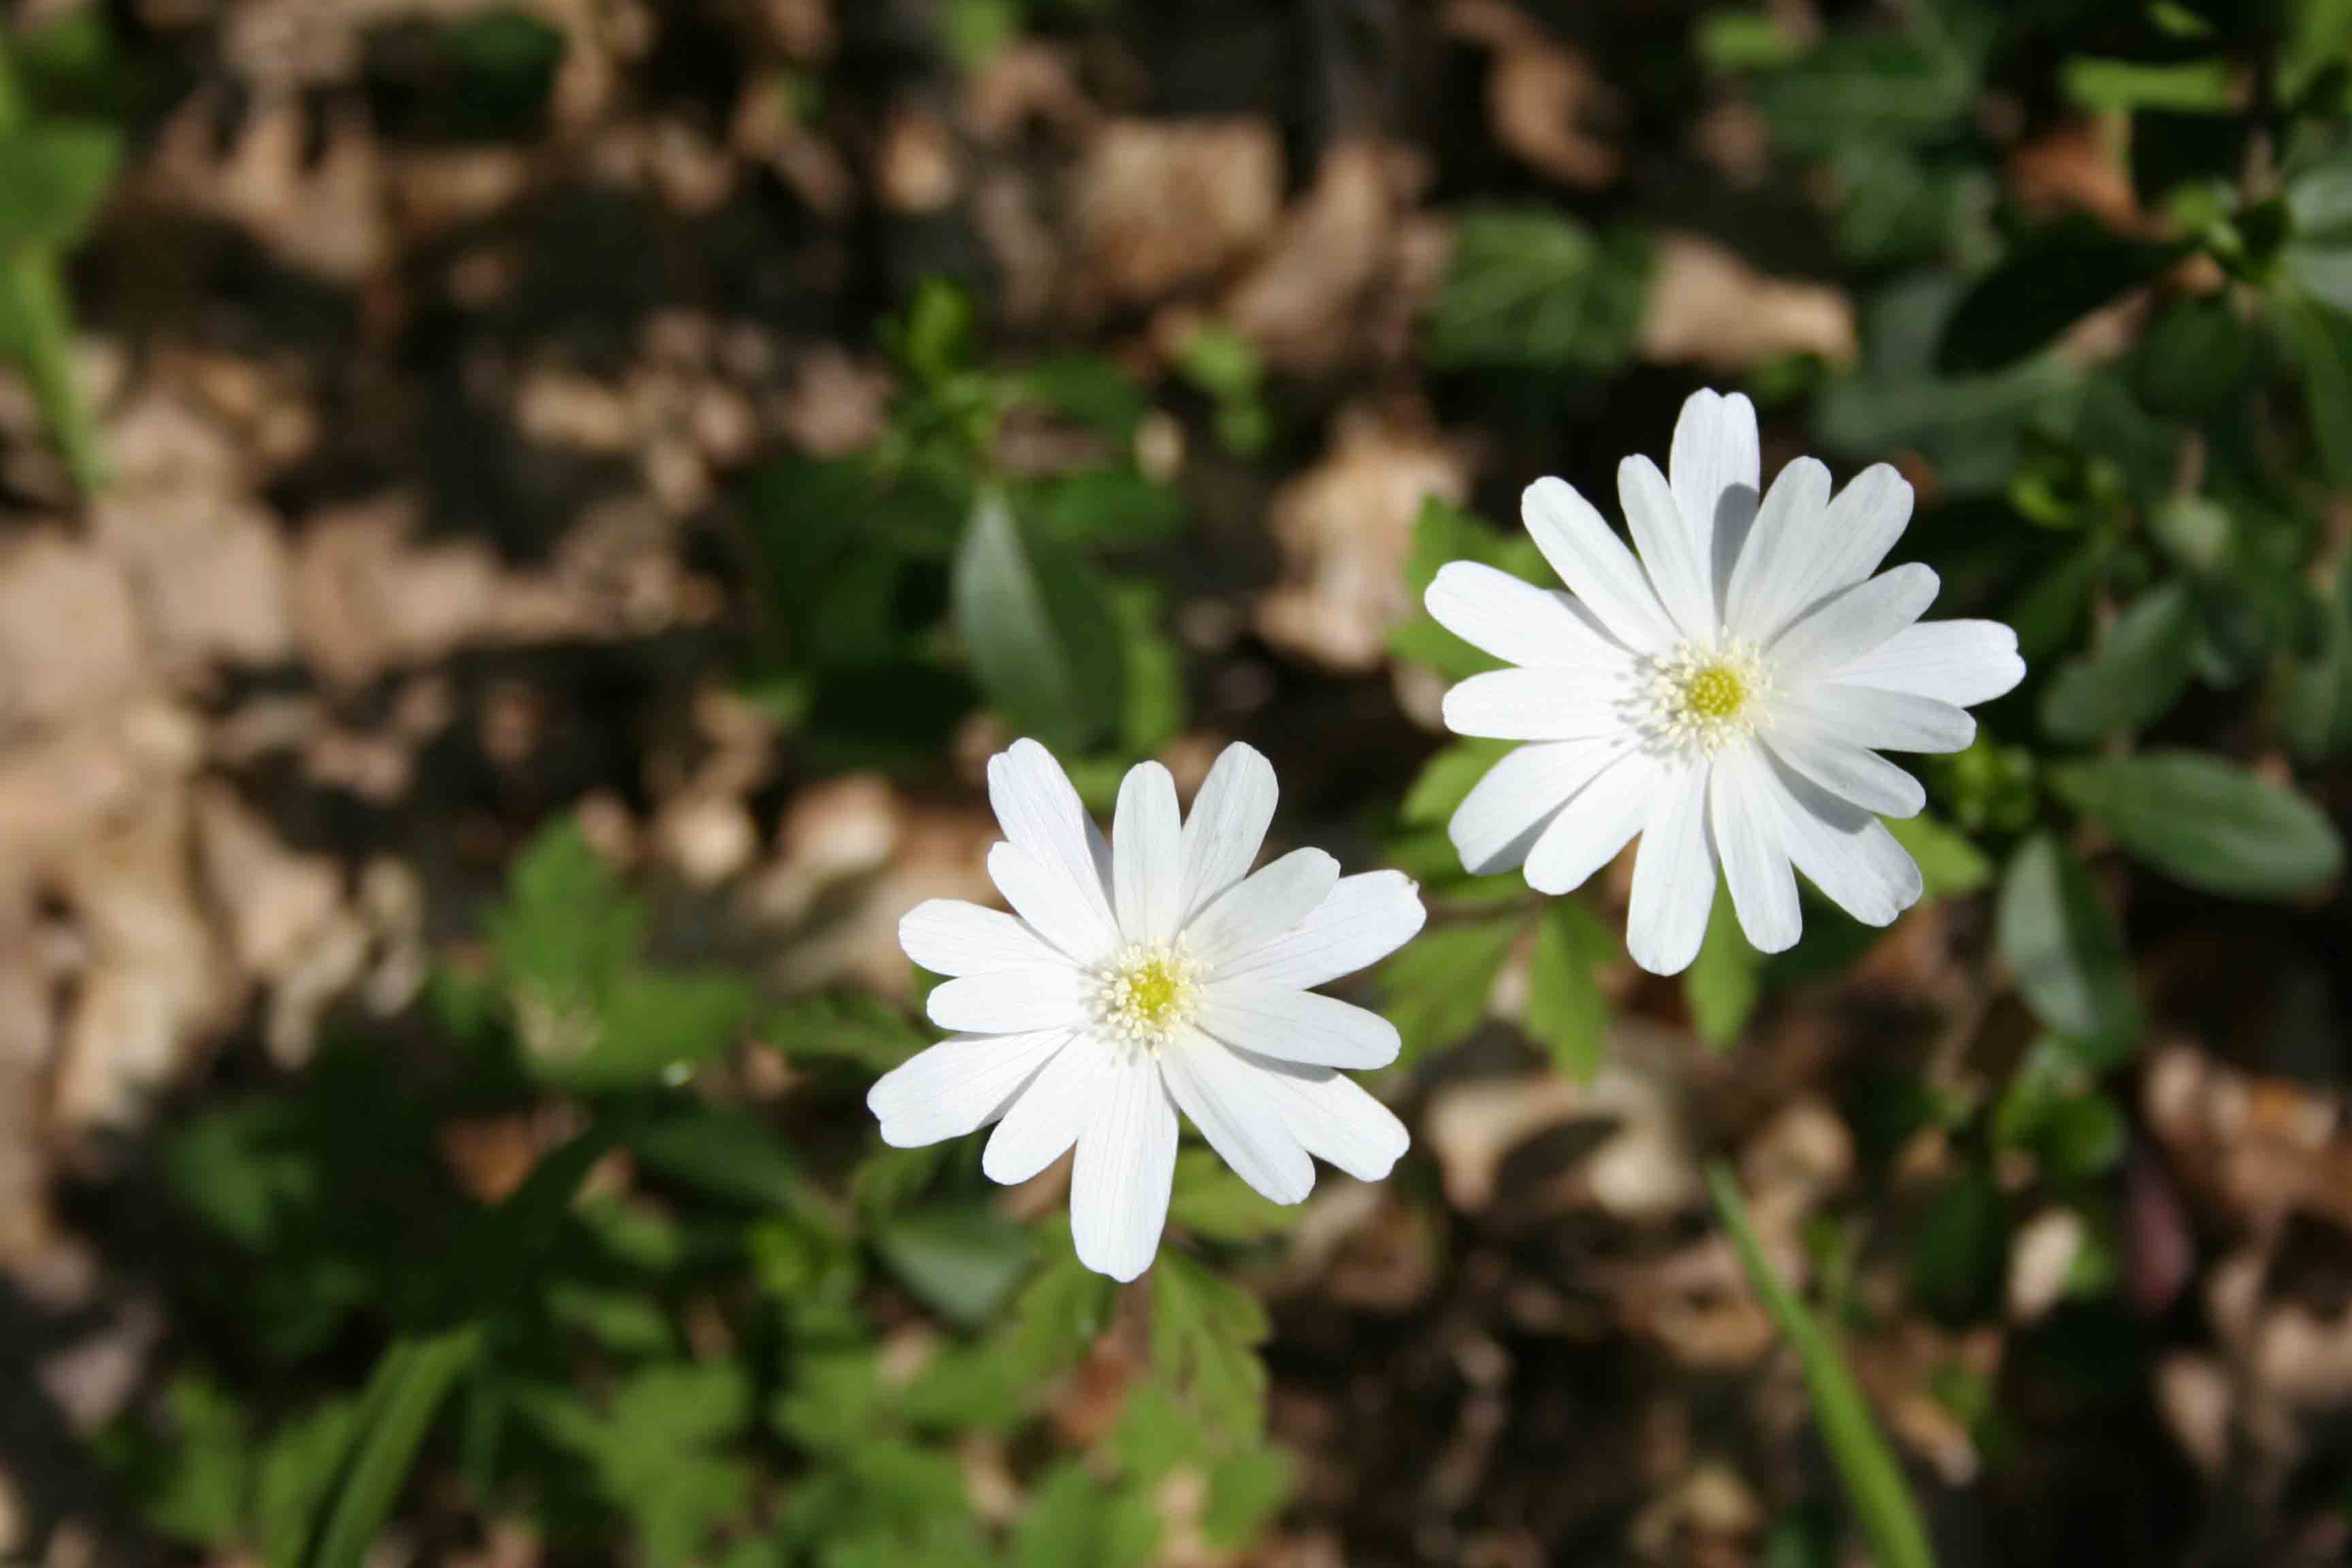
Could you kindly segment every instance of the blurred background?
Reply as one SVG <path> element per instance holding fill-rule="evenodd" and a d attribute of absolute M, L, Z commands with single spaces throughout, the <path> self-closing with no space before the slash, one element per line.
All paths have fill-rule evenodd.
<path fill-rule="evenodd" d="M 19 1563 L 818 1568 L 1649 1564 L 2326 1564 L 2352 1549 L 2352 1131 L 2344 1119 L 2352 944 L 2340 884 L 2352 703 L 2352 5 L 2343 0 L 18 0 L 0 34 L 0 1552 Z M 1630 856 L 1570 900 L 1460 875 L 1443 825 L 1496 749 L 1443 734 L 1439 693 L 1481 663 L 1417 607 L 1436 564 L 1466 556 L 1540 576 L 1515 498 L 1543 473 L 1609 499 L 1621 456 L 1664 453 L 1681 399 L 1707 384 L 1756 400 L 1766 462 L 1897 463 L 1920 499 L 1899 553 L 1943 574 L 1937 611 L 2013 623 L 2032 670 L 1961 755 L 1916 761 L 1931 805 L 1900 831 L 1929 896 L 1884 933 L 1810 898 L 1802 944 L 1763 962 L 1721 915 L 1686 977 L 1644 977 L 1621 952 Z M 1398 1021 L 1406 1058 L 1370 1080 L 1415 1136 L 1395 1176 L 1276 1210 L 1189 1146 L 1158 1268 L 1122 1290 L 1074 1264 L 1060 1168 L 1011 1191 L 982 1179 L 978 1140 L 887 1152 L 862 1103 L 872 1079 L 931 1039 L 895 921 L 923 897 L 988 898 L 983 759 L 1018 733 L 1051 743 L 1102 816 L 1130 763 L 1161 757 L 1188 793 L 1229 739 L 1269 752 L 1285 790 L 1275 838 L 1421 879 L 1430 930 L 1349 993 Z M 1712 1161 L 1747 1194 L 1751 1276 L 1704 1180 Z M 1750 1278 L 1798 1292 L 1776 1321 Z"/>

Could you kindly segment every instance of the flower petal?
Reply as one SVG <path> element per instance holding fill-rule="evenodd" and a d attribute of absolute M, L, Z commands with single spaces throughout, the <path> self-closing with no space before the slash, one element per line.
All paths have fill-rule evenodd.
<path fill-rule="evenodd" d="M 1708 769 L 1692 768 L 1669 779 L 1666 795 L 1643 829 L 1636 857 L 1627 931 L 1627 950 L 1639 966 L 1655 974 L 1679 973 L 1696 957 L 1708 923 L 1717 881 L 1716 858 L 1707 831 Z"/>
<path fill-rule="evenodd" d="M 1181 832 L 1183 871 L 1179 921 L 1189 921 L 1211 900 L 1247 875 L 1261 848 L 1275 811 L 1278 792 L 1273 767 L 1265 757 L 1245 743 L 1234 742 L 1224 749 L 1202 783 Z"/>
<path fill-rule="evenodd" d="M 1745 935 L 1760 952 L 1780 952 L 1793 945 L 1801 934 L 1801 915 L 1792 867 L 1780 838 L 1779 816 L 1764 795 L 1769 785 L 1763 775 L 1768 764 L 1751 743 L 1725 746 L 1714 758 L 1709 784 L 1709 818 L 1725 879 Z"/>
<path fill-rule="evenodd" d="M 1832 500 L 1828 495 L 1829 472 L 1812 458 L 1799 458 L 1783 470 L 1773 489 L 1793 482 L 1800 487 L 1772 529 L 1761 514 L 1740 565 L 1734 573 L 1736 611 L 1730 624 L 1751 641 L 1768 641 L 1822 598 L 1866 580 L 1899 539 L 1909 521 L 1913 503 L 1912 489 L 1890 465 L 1876 464 L 1853 478 Z M 1751 578 L 1744 597 L 1737 590 L 1743 572 Z M 1757 556 L 1752 570 L 1745 557 Z"/>
<path fill-rule="evenodd" d="M 1220 978 L 1302 988 L 1320 984 L 1367 967 L 1402 946 L 1421 930 L 1427 918 L 1414 882 L 1399 870 L 1381 870 L 1340 878 L 1328 894 L 1298 925 L 1250 952 L 1236 957 L 1220 971 Z"/>
<path fill-rule="evenodd" d="M 1830 470 L 1811 458 L 1798 458 L 1783 468 L 1767 492 L 1732 571 L 1726 599 L 1725 626 L 1737 635 L 1753 643 L 1764 643 L 1820 595 L 1812 588 L 1820 553 L 1819 536 L 1832 489 Z"/>
<path fill-rule="evenodd" d="M 1940 584 L 1935 573 L 1924 564 L 1912 563 L 1839 592 L 1815 605 L 1773 641 L 1768 652 L 1776 669 L 1802 673 L 1830 668 L 1859 658 L 1915 622 L 1933 600 Z"/>
<path fill-rule="evenodd" d="M 1492 766 L 1464 799 L 1449 821 L 1448 833 L 1467 872 L 1485 876 L 1518 868 L 1560 808 L 1624 752 L 1631 741 L 1612 737 L 1530 744 L 1515 749 Z"/>
<path fill-rule="evenodd" d="M 1227 1045 L 1279 1059 L 1352 1069 L 1376 1068 L 1392 1063 L 1402 1050 L 1397 1027 L 1376 1013 L 1320 994 L 1253 981 L 1226 979 L 1211 983 L 1201 993 L 1198 1019 L 1202 1030 Z"/>
<path fill-rule="evenodd" d="M 1162 764 L 1146 760 L 1131 768 L 1123 780 L 1117 803 L 1112 838 L 1114 905 L 1122 935 L 1130 942 L 1164 942 L 1174 936 L 1181 912 L 1183 859 L 1181 846 L 1181 817 L 1172 777 Z"/>
<path fill-rule="evenodd" d="M 1912 624 L 1875 648 L 1828 673 L 1838 681 L 1909 693 L 1966 707 L 2003 696 L 2023 679 L 2027 668 L 2019 654 L 2016 634 L 2011 627 L 1994 621 L 1963 619 Z"/>
<path fill-rule="evenodd" d="M 1081 897 L 1060 869 L 1047 866 L 1021 846 L 1006 840 L 991 847 L 986 866 L 993 884 L 1022 920 L 1076 964 L 1091 966 L 1108 957 L 1119 944 L 1119 932 L 1108 912 Z"/>
<path fill-rule="evenodd" d="M 1963 709 L 1939 700 L 1870 687 L 1832 683 L 1811 687 L 1794 705 L 1828 735 L 1864 748 L 1944 754 L 1963 750 L 1975 739 L 1976 722 Z"/>
<path fill-rule="evenodd" d="M 1222 894 L 1183 932 L 1194 958 L 1213 971 L 1226 963 L 1242 958 L 1297 926 L 1330 893 L 1339 878 L 1338 861 L 1320 849 L 1300 848 L 1269 864 Z"/>
<path fill-rule="evenodd" d="M 1593 777 L 1553 818 L 1528 855 L 1524 876 L 1530 888 L 1554 896 L 1571 891 L 1609 862 L 1644 825 L 1654 809 L 1664 775 L 1662 763 L 1646 751 L 1629 751 Z"/>
<path fill-rule="evenodd" d="M 1826 897 L 1857 920 L 1873 926 L 1886 926 L 1922 895 L 1923 881 L 1917 866 L 1877 818 L 1819 788 L 1778 760 L 1768 758 L 1769 801 L 1780 818 L 1780 838 L 1795 865 Z"/>
<path fill-rule="evenodd" d="M 1105 930 L 1116 931 L 1108 893 L 1111 870 L 1108 848 L 1057 761 L 1036 742 L 1024 738 L 990 760 L 987 772 L 991 803 L 1006 838 L 1029 853 L 1044 871 L 1065 881 L 1069 897 L 1096 914 Z"/>
<path fill-rule="evenodd" d="M 1785 709 L 1776 712 L 1764 742 L 1780 759 L 1821 787 L 1868 811 L 1903 818 L 1914 816 L 1925 805 L 1925 790 L 1911 774 L 1873 752 L 1831 734 L 1806 709 Z"/>
<path fill-rule="evenodd" d="M 1275 1203 L 1287 1205 L 1302 1201 L 1313 1188 L 1314 1172 L 1308 1154 L 1286 1124 L 1273 1100 L 1259 1089 L 1255 1074 L 1221 1043 L 1197 1031 L 1183 1031 L 1160 1052 L 1160 1070 L 1172 1098 L 1224 1162 L 1253 1188 Z"/>
<path fill-rule="evenodd" d="M 1556 668 L 1512 668 L 1475 674 L 1449 689 L 1443 700 L 1443 715 L 1448 729 L 1458 734 L 1498 739 L 1563 741 L 1622 734 L 1627 727 L 1622 710 L 1626 696 L 1623 681 L 1612 676 L 1591 680 Z"/>
<path fill-rule="evenodd" d="M 1010 914 L 963 900 L 936 899 L 921 902 L 901 918 L 898 929 L 900 945 L 911 962 L 934 973 L 957 976 L 1005 968 L 1061 963 L 1065 958 L 1024 922 Z"/>
<path fill-rule="evenodd" d="M 1077 1026 L 1087 1016 L 1087 998 L 1082 973 L 1070 965 L 1055 963 L 997 970 L 950 979 L 930 991 L 927 1003 L 928 1016 L 940 1027 L 957 1030 L 1005 1033 Z"/>
<path fill-rule="evenodd" d="M 883 1142 L 895 1147 L 916 1147 L 966 1134 L 1001 1116 L 1037 1072 L 1075 1037 L 1070 1030 L 1057 1029 L 1022 1034 L 960 1036 L 933 1046 L 881 1077 L 868 1092 L 867 1106 L 878 1120 Z"/>
<path fill-rule="evenodd" d="M 1115 1051 L 1100 1083 L 1095 1110 L 1079 1137 L 1072 1175 L 1071 1221 L 1076 1253 L 1085 1267 L 1124 1282 L 1139 1276 L 1152 1263 L 1165 1222 L 1178 1141 L 1178 1119 L 1155 1059 L 1139 1051 Z"/>
<path fill-rule="evenodd" d="M 1477 647 L 1513 665 L 1553 668 L 1623 665 L 1630 656 L 1582 604 L 1569 595 L 1538 586 L 1482 563 L 1460 561 L 1442 566 L 1423 596 L 1431 615 L 1451 632 Z"/>
<path fill-rule="evenodd" d="M 1707 553 L 1712 535 L 1703 540 L 1687 519 L 1665 479 L 1648 457 L 1637 455 L 1622 459 L 1618 471 L 1620 501 L 1641 559 L 1658 597 L 1686 638 L 1710 640 L 1717 630 Z"/>
<path fill-rule="evenodd" d="M 1358 1083 L 1336 1069 L 1283 1062 L 1241 1051 L 1236 1058 L 1257 1073 L 1256 1089 L 1271 1101 L 1294 1136 L 1308 1152 L 1361 1181 L 1384 1179 L 1410 1145 L 1410 1136 L 1401 1121 Z"/>
<path fill-rule="evenodd" d="M 1754 407 L 1744 394 L 1721 395 L 1703 388 L 1687 397 L 1678 416 L 1669 456 L 1668 473 L 1675 500 L 1699 544 L 1701 560 L 1706 567 L 1712 612 L 1719 620 L 1732 571 L 1757 515 L 1760 479 L 1759 442 Z"/>
<path fill-rule="evenodd" d="M 1101 1083 L 1111 1064 L 1112 1052 L 1098 1041 L 1082 1035 L 1046 1062 L 1003 1115 L 984 1149 L 982 1169 L 992 1180 L 1009 1185 L 1030 1180 L 1074 1146 L 1101 1095 Z"/>
<path fill-rule="evenodd" d="M 1618 642 L 1636 651 L 1653 651 L 1671 647 L 1681 638 L 1637 561 L 1588 501 L 1561 479 L 1546 477 L 1523 492 L 1522 521 L 1554 572 Z"/>

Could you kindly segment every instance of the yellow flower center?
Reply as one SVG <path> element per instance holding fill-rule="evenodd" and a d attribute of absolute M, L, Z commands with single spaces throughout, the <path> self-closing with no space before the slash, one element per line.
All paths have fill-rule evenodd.
<path fill-rule="evenodd" d="M 1684 644 L 1670 654 L 1652 659 L 1632 696 L 1633 721 L 1654 746 L 1667 752 L 1710 754 L 1730 740 L 1754 732 L 1771 684 L 1769 668 L 1759 651 L 1734 640 L 1713 644 Z"/>
<path fill-rule="evenodd" d="M 1694 715 L 1717 721 L 1737 717 L 1746 700 L 1747 690 L 1737 670 L 1720 663 L 1703 666 L 1683 681 L 1682 700 L 1685 710 Z"/>
<path fill-rule="evenodd" d="M 1155 1050 L 1190 1021 L 1196 1005 L 1202 966 L 1187 953 L 1181 937 L 1172 944 L 1134 944 L 1127 947 L 1102 971 L 1097 995 L 1097 1017 L 1108 1033 Z"/>

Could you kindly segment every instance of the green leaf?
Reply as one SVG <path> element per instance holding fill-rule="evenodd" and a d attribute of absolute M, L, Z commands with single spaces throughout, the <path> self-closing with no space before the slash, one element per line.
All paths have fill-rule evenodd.
<path fill-rule="evenodd" d="M 1908 145 L 1941 139 L 1966 115 L 1976 90 L 1974 74 L 1958 52 L 1937 46 L 1929 28 L 1915 38 L 1890 29 L 1834 30 L 1794 66 L 1758 83 L 1756 99 L 1777 140 L 1794 153 L 1823 155 L 1851 145 L 1880 142 Z"/>
<path fill-rule="evenodd" d="M 2352 746 L 2352 551 L 2347 551 L 2339 562 L 2331 595 L 2323 608 L 2323 627 L 2316 655 L 2289 669 L 2282 702 L 2282 728 L 2298 753 L 2306 757 L 2332 756 Z"/>
<path fill-rule="evenodd" d="M 2123 940 L 2091 879 L 2053 833 L 2042 831 L 2024 840 L 2012 858 L 2005 874 L 1997 912 L 1997 942 L 2020 994 L 2044 1026 L 2063 1035 L 2097 1041 L 2128 1041 L 2137 1037 L 2141 1016 Z"/>
<path fill-rule="evenodd" d="M 769 1020 L 763 1032 L 766 1041 L 796 1063 L 813 1060 L 838 1060 L 876 1074 L 891 1070 L 932 1043 L 905 1011 L 868 991 L 842 990 L 800 996 L 782 1005 Z"/>
<path fill-rule="evenodd" d="M 1302 1211 L 1296 1205 L 1277 1205 L 1258 1193 L 1206 1148 L 1186 1147 L 1177 1158 L 1170 1221 L 1211 1240 L 1248 1243 L 1283 1233 L 1295 1226 Z"/>
<path fill-rule="evenodd" d="M 520 854 L 509 869 L 505 897 L 488 918 L 488 936 L 504 976 L 545 994 L 551 1006 L 579 1005 L 599 995 L 607 977 L 635 963 L 645 926 L 642 910 L 588 843 L 575 820 L 567 816 L 539 831 Z"/>
<path fill-rule="evenodd" d="M 1454 679 L 1503 667 L 1501 661 L 1456 637 L 1428 614 L 1423 598 L 1438 572 L 1450 562 L 1469 561 L 1490 565 L 1546 587 L 1554 582 L 1533 541 L 1521 531 L 1505 531 L 1434 495 L 1424 499 L 1415 524 L 1413 550 L 1406 566 L 1406 582 L 1415 607 L 1414 618 L 1391 629 L 1389 643 L 1391 655 L 1404 662 L 1424 664 Z"/>
<path fill-rule="evenodd" d="M 1455 741 L 1432 755 L 1411 784 L 1399 807 L 1401 820 L 1410 826 L 1439 826 L 1446 823 L 1477 783 L 1499 761 L 1517 747 L 1518 742 L 1474 738 Z"/>
<path fill-rule="evenodd" d="M 728 972 L 676 973 L 630 968 L 612 976 L 601 1005 L 599 1025 L 583 1052 L 567 1059 L 560 1056 L 535 1056 L 531 1066 L 546 1079 L 580 1091 L 619 1089 L 662 1081 L 680 1081 L 695 1066 L 721 1053 L 739 1041 L 754 1001 L 749 981 Z"/>
<path fill-rule="evenodd" d="M 2195 603 L 2188 585 L 2176 580 L 2146 593 L 2124 611 L 2092 654 L 2072 658 L 2060 667 L 2044 693 L 2040 714 L 2043 728 L 2055 739 L 2090 742 L 2114 732 L 2136 730 L 2161 717 L 2177 700 L 2188 683 L 2195 644 Z"/>
<path fill-rule="evenodd" d="M 2065 95 L 2086 111 L 2131 113 L 2145 110 L 2192 114 L 2228 114 L 2238 110 L 2244 98 L 2241 73 L 2230 60 L 2220 58 L 2160 63 L 2113 58 L 2078 58 L 2066 61 L 2061 76 Z"/>
<path fill-rule="evenodd" d="M 1741 931 L 1727 887 L 1718 886 L 1702 946 L 1682 979 L 1683 994 L 1696 1030 L 1706 1043 L 1720 1049 L 1737 1040 L 1761 995 L 1764 955 L 1754 950 Z"/>
<path fill-rule="evenodd" d="M 920 1209 L 890 1216 L 875 1230 L 875 1249 L 902 1284 L 927 1305 L 955 1322 L 969 1327 L 986 1321 L 1029 1266 L 1029 1237 L 1024 1227 L 983 1207 L 959 1206 Z"/>
<path fill-rule="evenodd" d="M 2059 1184 L 2086 1180 L 2112 1169 L 2123 1157 L 2127 1139 L 2126 1121 L 2112 1100 L 2094 1090 L 2079 1053 L 2066 1042 L 2047 1037 L 2034 1044 L 2005 1089 L 1994 1112 L 1993 1131 L 1997 1142 L 2032 1153 L 2042 1178 Z"/>
<path fill-rule="evenodd" d="M 150 1450 L 143 1444 L 131 1459 L 144 1518 L 159 1532 L 187 1543 L 226 1552 L 244 1538 L 254 1467 L 247 1452 L 250 1436 L 246 1413 L 230 1394 L 207 1378 L 184 1373 L 173 1380 L 161 1401 L 171 1440 Z"/>
<path fill-rule="evenodd" d="M 1408 1065 L 1465 1038 L 1482 1025 L 1496 975 L 1524 922 L 1517 914 L 1432 927 L 1384 964 L 1381 982 L 1388 1014 L 1402 1037 L 1402 1060 Z"/>
<path fill-rule="evenodd" d="M 1601 1064 L 1607 1032 L 1607 1005 L 1599 984 L 1598 970 L 1616 958 L 1619 945 L 1613 930 L 1581 901 L 1570 897 L 1551 900 L 1539 921 L 1532 956 L 1525 1020 L 1528 1035 L 1547 1047 L 1556 1068 L 1578 1079 L 1590 1080 Z"/>
<path fill-rule="evenodd" d="M 1992 880 L 1992 862 L 1964 834 L 1925 813 L 1908 819 L 1887 819 L 1885 826 L 1920 868 L 1923 882 L 1923 899 L 1929 900 L 1964 896 L 1980 890 Z"/>
<path fill-rule="evenodd" d="M 972 512 L 954 564 L 950 589 L 956 620 L 978 678 L 989 699 L 1023 730 L 1055 743 L 1081 748 L 1099 737 L 1115 721 L 1124 689 L 1122 642 L 1103 585 L 1073 557 L 1026 542 L 1003 494 L 992 490 L 982 494 Z"/>
<path fill-rule="evenodd" d="M 0 133 L 0 188 L 7 196 L 0 205 L 0 257 L 25 250 L 65 248 L 81 238 L 106 197 L 120 159 L 121 138 L 111 126 L 49 121 Z"/>
<path fill-rule="evenodd" d="M 429 1336 L 399 1340 L 380 1361 L 362 1396 L 357 1418 L 358 1435 L 308 1561 L 309 1568 L 359 1568 L 391 1512 L 432 1422 L 449 1391 L 480 1352 L 480 1333 L 470 1323 Z"/>
<path fill-rule="evenodd" d="M 1833 1336 L 1823 1330 L 1801 1300 L 1776 1275 L 1755 1234 L 1731 1171 L 1717 1162 L 1708 1169 L 1708 1183 L 1718 1215 L 1731 1237 L 1749 1281 L 1778 1331 L 1798 1353 L 1817 1426 L 1835 1463 L 1848 1499 L 1874 1550 L 1879 1568 L 1933 1568 L 1933 1553 L 1906 1480 Z"/>
<path fill-rule="evenodd" d="M 1194 1412 L 1211 1431 L 1236 1443 L 1256 1436 L 1263 1421 L 1267 1374 L 1256 1351 L 1271 1332 L 1265 1309 L 1252 1291 L 1219 1277 L 1189 1256 L 1162 1252 L 1153 1269 L 1152 1364 L 1156 1375 Z"/>
<path fill-rule="evenodd" d="M 2313 300 L 2281 305 L 2280 318 L 2289 352 L 2295 355 L 2304 370 L 2306 409 L 2313 440 L 2327 479 L 2336 489 L 2352 489 L 2352 314 Z"/>
<path fill-rule="evenodd" d="M 1122 1516 L 1138 1510 L 1140 1500 L 1106 1488 L 1079 1459 L 1058 1460 L 1033 1487 L 1026 1509 L 1012 1531 L 1007 1545 L 1006 1568 L 1141 1568 L 1157 1545 L 1156 1521 L 1145 1514 L 1150 1541 L 1139 1554 L 1134 1541 L 1134 1526 Z"/>
<path fill-rule="evenodd" d="M 1937 352 L 1937 365 L 1949 373 L 1985 372 L 2011 364 L 2051 342 L 2081 318 L 2155 278 L 2179 258 L 2180 247 L 2113 234 L 2089 219 L 2063 222 L 2021 238 L 1998 266 L 1969 288 L 1946 325 Z"/>
<path fill-rule="evenodd" d="M 1451 268 L 1427 322 L 1425 347 L 1431 365 L 1443 369 L 1493 367 L 1610 371 L 1624 362 L 1635 339 L 1647 294 L 1649 260 L 1645 240 L 1629 230 L 1597 237 L 1572 219 L 1548 209 L 1484 207 L 1465 211 L 1455 221 Z"/>
<path fill-rule="evenodd" d="M 273 1568 L 294 1568 L 300 1563 L 310 1530 L 350 1444 L 359 1408 L 352 1400 L 331 1399 L 286 1421 L 269 1438 L 260 1452 L 254 1482 L 250 1539 L 260 1547 L 262 1559 Z"/>
<path fill-rule="evenodd" d="M 694 1189 L 707 1196 L 782 1213 L 824 1232 L 837 1231 L 843 1223 L 802 1170 L 780 1131 L 747 1112 L 707 1106 L 632 1128 L 627 1138 L 636 1162 L 651 1175 Z"/>
<path fill-rule="evenodd" d="M 1244 1548 L 1276 1517 L 1291 1497 L 1295 1483 L 1294 1465 L 1286 1452 L 1268 1444 L 1252 1444 L 1237 1447 L 1221 1457 L 1210 1470 L 1208 1497 L 1202 1517 L 1202 1531 L 1212 1544 L 1230 1549 Z"/>
<path fill-rule="evenodd" d="M 2171 750 L 2077 763 L 2052 770 L 2051 787 L 2067 804 L 2100 823 L 2133 858 L 2190 887 L 2226 897 L 2289 900 L 2324 888 L 2339 875 L 2343 863 L 2343 842 L 2326 813 L 2297 794 L 2277 787 L 2213 755 Z"/>

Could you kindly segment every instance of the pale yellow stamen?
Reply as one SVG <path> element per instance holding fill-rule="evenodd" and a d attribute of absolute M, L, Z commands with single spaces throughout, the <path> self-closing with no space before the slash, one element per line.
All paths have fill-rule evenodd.
<path fill-rule="evenodd" d="M 1202 966 L 1188 954 L 1181 936 L 1171 944 L 1133 944 L 1123 950 L 1101 972 L 1097 995 L 1097 1020 L 1107 1033 L 1156 1051 L 1192 1019 L 1196 1005 Z"/>
<path fill-rule="evenodd" d="M 1730 740 L 1754 733 L 1770 683 L 1768 668 L 1757 651 L 1745 645 L 1729 641 L 1714 645 L 1683 644 L 1670 655 L 1649 661 L 1644 680 L 1635 688 L 1633 720 L 1653 744 L 1669 751 L 1711 753 Z"/>

